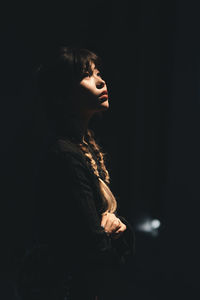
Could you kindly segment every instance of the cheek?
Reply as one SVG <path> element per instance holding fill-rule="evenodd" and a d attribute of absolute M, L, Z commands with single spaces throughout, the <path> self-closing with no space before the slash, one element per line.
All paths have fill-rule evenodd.
<path fill-rule="evenodd" d="M 85 86 L 81 86 L 80 89 L 80 99 L 84 99 L 87 102 L 97 97 L 96 93 L 95 88 L 90 85 L 83 85 Z"/>

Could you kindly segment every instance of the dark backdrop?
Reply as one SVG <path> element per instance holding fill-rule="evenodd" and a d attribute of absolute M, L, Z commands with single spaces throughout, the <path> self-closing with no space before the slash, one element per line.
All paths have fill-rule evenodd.
<path fill-rule="evenodd" d="M 106 78 L 110 96 L 110 109 L 99 119 L 94 119 L 91 124 L 109 157 L 109 167 L 112 178 L 112 189 L 118 199 L 122 215 L 126 216 L 134 226 L 142 215 L 158 219 L 161 223 L 159 234 L 154 237 L 136 230 L 137 245 L 135 258 L 127 268 L 127 279 L 130 286 L 129 299 L 196 299 L 199 292 L 199 244 L 199 216 L 198 203 L 200 198 L 199 185 L 199 128 L 200 85 L 199 36 L 200 22 L 198 1 L 160 1 L 156 0 L 120 1 L 73 1 L 49 4 L 31 2 L 21 5 L 17 2 L 9 2 L 1 11 L 1 160 L 2 185 L 1 210 L 1 263 L 1 299 L 15 299 L 12 288 L 12 271 L 15 260 L 21 256 L 32 232 L 32 211 L 34 184 L 34 177 L 46 128 L 40 109 L 35 103 L 35 94 L 32 76 L 37 65 L 49 52 L 55 46 L 63 43 L 80 45 L 97 52 L 104 60 Z"/>

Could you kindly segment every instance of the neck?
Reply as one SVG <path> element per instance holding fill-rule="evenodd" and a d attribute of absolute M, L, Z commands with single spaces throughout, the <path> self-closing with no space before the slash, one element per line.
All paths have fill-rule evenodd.
<path fill-rule="evenodd" d="M 85 141 L 84 138 L 87 132 L 88 126 L 91 116 L 91 115 L 76 114 L 70 113 L 71 114 L 66 114 L 64 119 L 59 126 L 59 132 L 63 135 L 67 136 L 78 142 L 82 142 L 81 143 Z"/>

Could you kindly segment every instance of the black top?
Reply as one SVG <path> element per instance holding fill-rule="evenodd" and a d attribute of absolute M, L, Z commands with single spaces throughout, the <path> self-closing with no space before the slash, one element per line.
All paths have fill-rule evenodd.
<path fill-rule="evenodd" d="M 110 283 L 102 280 L 107 281 L 105 275 L 110 276 L 114 273 L 116 274 L 120 269 L 134 253 L 134 233 L 131 224 L 123 217 L 116 212 L 116 216 L 128 227 L 119 238 L 115 240 L 108 236 L 101 225 L 101 214 L 104 210 L 104 205 L 100 195 L 99 182 L 84 154 L 69 136 L 63 136 L 57 136 L 45 154 L 40 165 L 37 188 L 35 195 L 35 210 L 36 246 L 33 251 L 34 263 L 39 264 L 40 280 L 42 277 L 41 265 L 45 265 L 44 277 L 47 285 L 52 284 L 54 285 L 56 281 L 63 279 L 63 274 L 71 274 L 72 282 L 79 289 L 89 288 L 95 295 L 104 288 L 106 292 Z M 90 145 L 88 145 L 89 149 L 97 163 L 99 170 L 100 171 L 100 166 L 97 158 Z M 99 172 L 101 178 L 104 180 L 104 173 Z"/>

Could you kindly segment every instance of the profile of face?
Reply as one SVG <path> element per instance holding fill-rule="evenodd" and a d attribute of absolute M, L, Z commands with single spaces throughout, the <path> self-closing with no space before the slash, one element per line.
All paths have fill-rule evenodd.
<path fill-rule="evenodd" d="M 94 63 L 91 63 L 91 72 L 87 71 L 84 73 L 78 85 L 74 91 L 72 95 L 72 99 L 75 109 L 87 114 L 94 114 L 94 113 L 107 110 L 109 107 L 107 86 L 100 72 L 96 67 Z"/>

